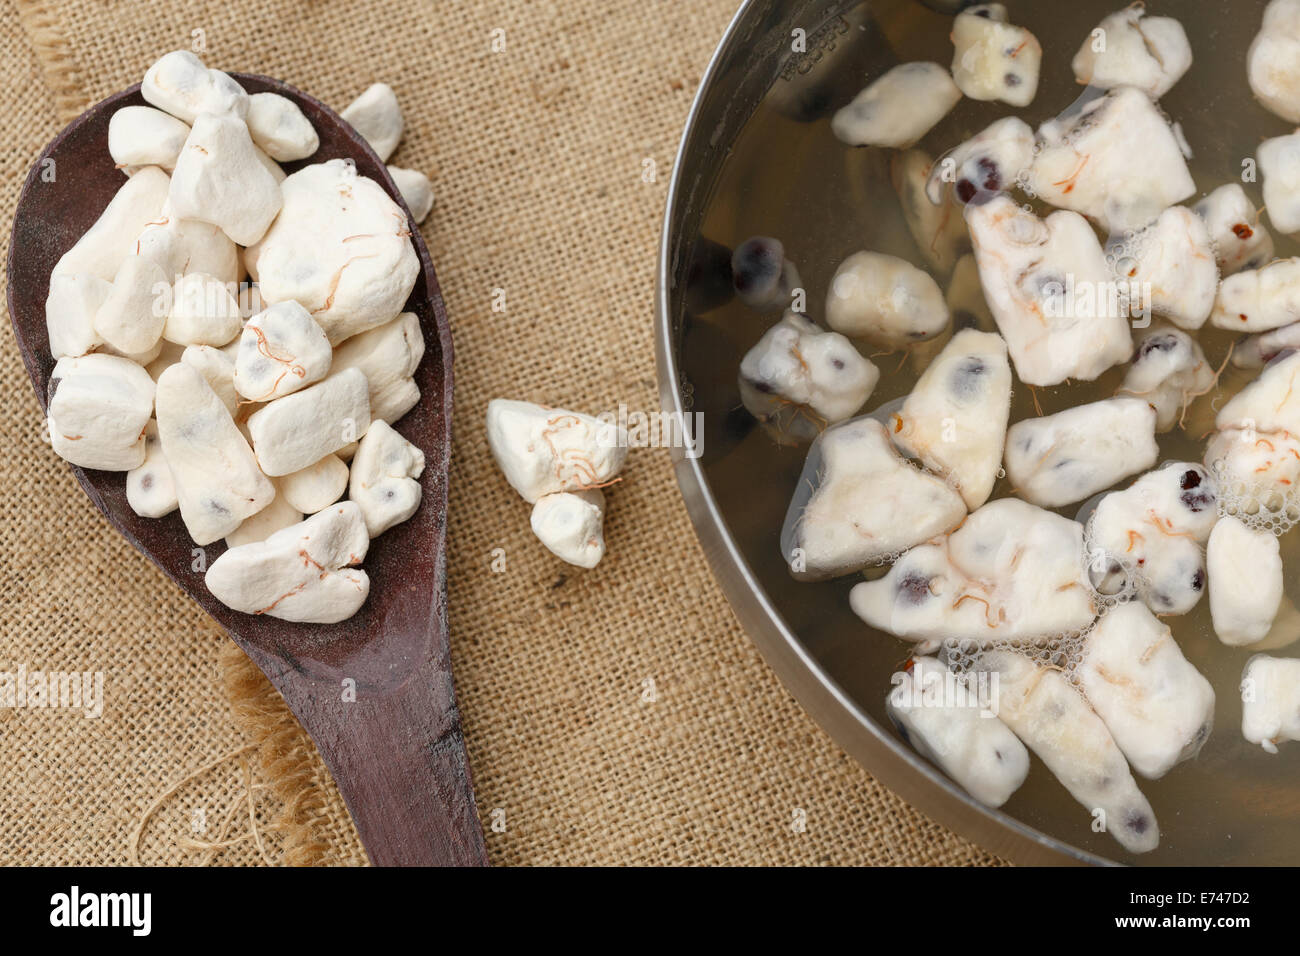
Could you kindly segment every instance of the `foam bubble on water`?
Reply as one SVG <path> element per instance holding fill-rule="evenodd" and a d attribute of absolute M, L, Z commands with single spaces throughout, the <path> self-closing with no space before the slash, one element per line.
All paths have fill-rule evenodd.
<path fill-rule="evenodd" d="M 1083 506 L 1078 520 L 1084 525 L 1084 564 L 1088 584 L 1092 591 L 1094 602 L 1101 613 L 1135 598 L 1138 593 L 1139 585 L 1147 580 L 1144 571 L 1134 562 L 1121 555 L 1112 554 L 1096 544 L 1093 537 L 1093 525 L 1089 518 L 1104 494 L 1096 496 Z"/>
<path fill-rule="evenodd" d="M 1111 610 L 1140 599 L 1139 588 L 1144 576 L 1141 568 L 1119 556 L 1103 552 L 1093 543 L 1091 524 L 1087 519 L 1097 502 L 1091 501 L 1081 509 L 1080 518 L 1085 527 L 1083 565 L 1086 570 L 1085 579 L 1097 611 L 1095 618 L 1086 628 L 1029 640 L 992 639 L 985 641 L 951 639 L 938 652 L 953 672 L 962 673 L 976 669 L 986 655 L 996 652 L 1014 652 L 1041 666 L 1056 670 L 1075 687 L 1079 686 L 1078 669 L 1090 634 Z M 1226 478 L 1222 460 L 1207 465 L 1216 489 L 1219 516 L 1234 516 L 1253 530 L 1280 536 L 1300 524 L 1300 491 L 1273 483 Z"/>
<path fill-rule="evenodd" d="M 1037 197 L 1033 187 L 1031 174 L 1032 164 L 1018 171 L 1015 178 L 1015 185 L 1023 194 L 1032 199 Z M 1033 150 L 1033 155 L 1036 156 L 1041 152 L 1041 144 L 1035 143 Z"/>
<path fill-rule="evenodd" d="M 1225 475 L 1224 461 L 1216 460 L 1208 466 L 1214 477 L 1218 493 L 1218 506 L 1220 517 L 1235 517 L 1253 531 L 1270 533 L 1280 537 L 1300 523 L 1300 491 L 1293 487 L 1280 486 L 1276 483 L 1250 482 L 1237 478 L 1228 479 Z"/>
<path fill-rule="evenodd" d="M 891 567 L 901 559 L 908 549 L 897 551 L 883 556 L 877 561 L 872 563 L 871 567 Z"/>
<path fill-rule="evenodd" d="M 1027 658 L 1039 666 L 1060 672 L 1065 679 L 1076 686 L 1078 682 L 1077 672 L 1088 637 L 1096 622 L 1087 628 L 1046 637 L 1019 641 L 1002 639 L 982 641 L 950 639 L 942 645 L 939 654 L 949 669 L 958 674 L 976 670 L 986 655 L 998 652 L 1011 652 Z"/>
<path fill-rule="evenodd" d="M 1113 593 L 1101 593 L 1086 579 L 1097 613 L 1093 621 L 1083 628 L 1035 638 L 1019 639 L 996 638 L 983 641 L 971 639 L 950 639 L 944 642 L 938 653 L 950 670 L 960 674 L 976 669 L 986 655 L 997 652 L 1011 652 L 1027 658 L 1039 666 L 1058 671 L 1073 686 L 1079 686 L 1078 670 L 1089 636 L 1102 619 L 1113 609 L 1137 599 L 1134 574 L 1128 573 L 1121 589 Z M 1083 559 L 1092 552 L 1086 550 Z"/>

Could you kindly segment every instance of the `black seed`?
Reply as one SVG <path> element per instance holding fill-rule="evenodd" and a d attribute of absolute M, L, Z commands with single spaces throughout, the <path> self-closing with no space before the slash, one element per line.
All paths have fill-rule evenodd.
<path fill-rule="evenodd" d="M 1002 187 L 1002 179 L 1000 170 L 996 163 L 989 157 L 981 157 L 977 164 L 984 177 L 984 188 L 991 191 L 999 191 Z"/>
<path fill-rule="evenodd" d="M 1127 828 L 1133 832 L 1139 834 L 1145 833 L 1149 827 L 1150 823 L 1150 819 L 1143 813 L 1136 811 L 1130 811 L 1126 816 L 1124 822 Z"/>
<path fill-rule="evenodd" d="M 950 387 L 954 395 L 961 398 L 971 398 L 982 392 L 983 378 L 989 371 L 988 367 L 980 358 L 972 356 L 967 358 L 953 371 L 950 383 Z"/>
<path fill-rule="evenodd" d="M 909 573 L 900 580 L 897 586 L 898 596 L 900 600 L 913 605 L 918 605 L 931 597 L 930 584 L 930 579 L 922 575 L 914 573 Z"/>
<path fill-rule="evenodd" d="M 1178 339 L 1172 335 L 1155 335 L 1146 339 L 1139 351 L 1138 356 L 1139 360 L 1157 351 L 1172 351 L 1178 347 Z"/>
<path fill-rule="evenodd" d="M 1192 580 L 1192 589 L 1199 592 L 1203 589 L 1205 582 L 1205 574 L 1202 569 L 1198 569 L 1194 574 Z"/>
<path fill-rule="evenodd" d="M 1022 81 L 1020 77 L 1013 73 L 1007 73 L 1004 77 L 1004 82 L 1009 87 L 1016 87 L 1020 85 Z"/>
<path fill-rule="evenodd" d="M 959 198 L 963 203 L 970 203 L 975 197 L 978 191 L 977 186 L 968 179 L 960 179 L 956 186 L 956 191 Z"/>
<path fill-rule="evenodd" d="M 732 274 L 734 289 L 741 294 L 749 294 L 769 289 L 779 278 L 784 268 L 784 247 L 778 240 L 762 237 L 755 237 L 748 240 L 736 249 L 732 257 Z"/>
<path fill-rule="evenodd" d="M 1190 469 L 1183 474 L 1180 480 L 1180 487 L 1184 490 L 1192 489 L 1200 486 L 1202 479 L 1200 472 L 1194 469 Z"/>
<path fill-rule="evenodd" d="M 837 370 L 843 370 L 845 367 L 845 363 L 842 359 L 836 358 L 831 360 L 831 365 Z"/>

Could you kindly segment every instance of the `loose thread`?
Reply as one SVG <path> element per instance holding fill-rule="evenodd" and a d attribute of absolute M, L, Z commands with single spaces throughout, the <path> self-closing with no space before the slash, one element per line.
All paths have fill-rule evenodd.
<path fill-rule="evenodd" d="M 169 798 L 173 796 L 184 786 L 223 764 L 255 749 L 254 745 L 249 744 L 228 753 L 193 771 L 174 783 L 156 798 L 137 823 L 130 846 L 131 865 L 141 866 L 139 853 L 144 831 L 150 819 L 159 811 Z"/>

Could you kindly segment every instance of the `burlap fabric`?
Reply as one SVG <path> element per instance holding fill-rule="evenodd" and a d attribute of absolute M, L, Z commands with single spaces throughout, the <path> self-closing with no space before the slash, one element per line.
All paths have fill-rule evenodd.
<path fill-rule="evenodd" d="M 737 625 L 705 566 L 679 498 L 666 452 L 635 451 L 624 483 L 611 492 L 607 559 L 595 573 L 574 573 L 530 537 L 527 508 L 492 467 L 480 425 L 487 400 L 499 394 L 585 408 L 656 408 L 651 318 L 653 266 L 668 173 L 690 99 L 737 0 L 488 3 L 484 0 L 139 2 L 0 0 L 0 200 L 8 223 L 24 172 L 46 141 L 83 107 L 137 80 L 160 53 L 203 39 L 209 64 L 279 76 L 339 107 L 376 79 L 399 90 L 408 130 L 394 162 L 430 173 L 439 202 L 426 226 L 456 335 L 457 402 L 449 554 L 453 662 L 482 816 L 504 811 L 505 832 L 486 833 L 493 861 L 519 864 L 995 863 L 994 859 L 910 809 L 842 754 L 784 691 Z M 105 524 L 42 439 L 38 408 L 8 331 L 0 345 L 4 479 L 0 484 L 0 667 L 104 672 L 106 708 L 98 721 L 55 710 L 0 710 L 0 863 L 360 863 L 366 859 L 333 784 L 283 704 L 203 614 Z M 791 830 L 792 807 L 808 811 L 806 832 Z M 644 183 L 644 159 L 654 159 L 663 175 Z M 504 574 L 490 569 L 496 548 L 507 556 Z M 644 679 L 655 680 L 657 701 L 643 701 Z M 506 312 L 493 311 L 494 290 L 505 290 Z"/>

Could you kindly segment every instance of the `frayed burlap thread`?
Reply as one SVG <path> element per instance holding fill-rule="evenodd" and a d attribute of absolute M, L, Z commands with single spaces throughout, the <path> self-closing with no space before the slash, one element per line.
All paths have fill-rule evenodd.
<path fill-rule="evenodd" d="M 45 84 L 53 96 L 58 118 L 65 123 L 71 121 L 91 104 L 86 96 L 76 63 L 69 50 L 67 38 L 54 12 L 44 3 L 34 0 L 16 0 L 20 21 L 28 37 L 44 76 Z"/>
<path fill-rule="evenodd" d="M 328 773 L 312 743 L 288 709 L 281 696 L 247 656 L 233 642 L 222 649 L 220 661 L 224 687 L 242 734 L 253 742 L 260 764 L 280 805 L 273 822 L 283 837 L 283 864 L 293 866 L 310 866 L 341 862 L 365 863 L 364 854 L 355 852 L 360 845 L 349 816 L 335 787 L 325 785 Z"/>

